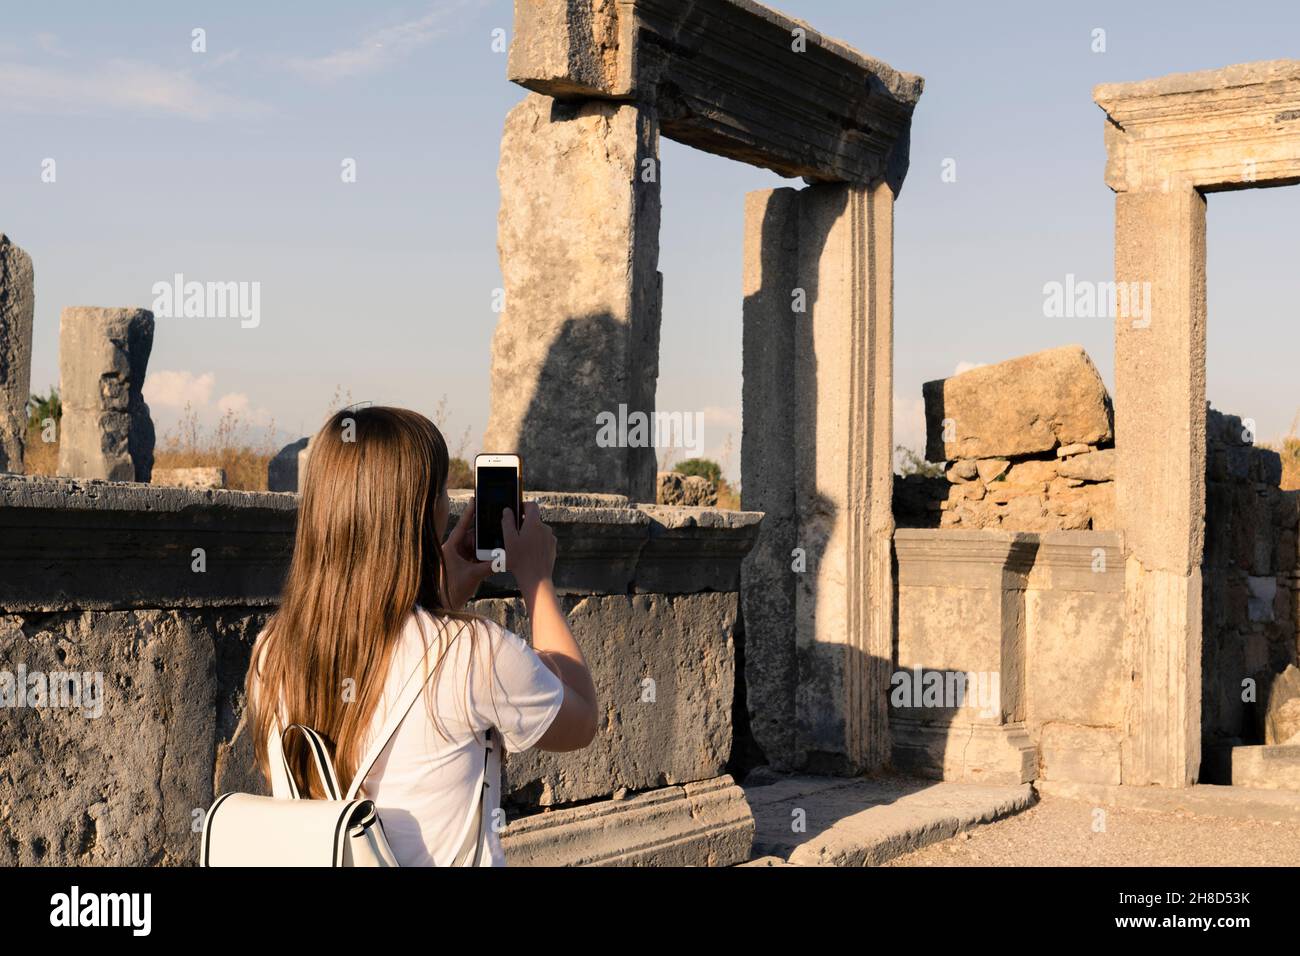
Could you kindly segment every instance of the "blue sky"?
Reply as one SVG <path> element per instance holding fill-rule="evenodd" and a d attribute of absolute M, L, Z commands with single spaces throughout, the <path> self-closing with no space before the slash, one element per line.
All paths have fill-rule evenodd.
<path fill-rule="evenodd" d="M 38 283 L 33 388 L 56 383 L 58 315 L 66 304 L 150 306 L 153 284 L 181 272 L 188 280 L 261 282 L 261 322 L 253 329 L 234 319 L 159 319 L 147 390 L 161 433 L 173 427 L 187 398 L 208 423 L 229 407 L 262 430 L 273 420 L 283 441 L 315 429 L 336 393 L 433 412 L 444 397 L 452 446 L 467 428 L 472 455 L 486 423 L 493 291 L 501 283 L 496 254 L 496 163 L 502 120 L 524 91 L 505 81 L 505 55 L 492 49 L 492 31 L 513 26 L 509 0 L 436 0 L 417 3 L 16 3 L 6 0 L 0 40 L 0 228 L 33 256 Z M 1113 274 L 1113 196 L 1103 183 L 1103 115 L 1090 98 L 1093 85 L 1300 54 L 1300 14 L 1293 3 L 1254 3 L 1249 17 L 1225 4 L 862 2 L 787 0 L 776 7 L 927 81 L 914 121 L 911 171 L 896 209 L 896 426 L 900 442 L 920 446 L 920 384 L 958 369 L 1076 341 L 1113 382 L 1110 319 L 1049 319 L 1043 315 L 1043 285 L 1066 278 L 1106 282 Z M 742 212 L 745 191 L 790 183 L 774 175 L 663 141 L 661 260 L 665 284 L 659 408 L 705 412 L 705 446 L 734 476 L 739 466 Z M 1209 397 L 1217 407 L 1256 419 L 1263 440 L 1283 435 L 1300 409 L 1296 375 L 1300 189 L 1274 189 L 1209 197 Z M 191 51 L 193 29 L 206 30 L 206 53 Z M 356 160 L 356 183 L 341 182 L 341 163 Z M 1096 28 L 1106 30 L 1106 52 L 1091 51 Z M 41 182 L 46 159 L 55 160 L 56 182 Z M 956 182 L 940 177 L 947 159 L 956 160 Z"/>

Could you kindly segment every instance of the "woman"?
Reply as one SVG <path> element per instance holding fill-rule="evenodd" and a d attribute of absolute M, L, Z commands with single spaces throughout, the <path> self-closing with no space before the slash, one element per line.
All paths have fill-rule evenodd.
<path fill-rule="evenodd" d="M 474 558 L 474 506 L 471 502 L 448 537 L 448 453 L 442 436 L 429 419 L 407 409 L 370 407 L 336 412 L 314 438 L 300 499 L 294 554 L 279 607 L 256 642 L 247 687 L 257 762 L 277 797 L 289 797 L 278 730 L 294 722 L 313 728 L 328 739 L 342 789 L 346 790 L 408 677 L 428 684 L 366 776 L 360 793 L 376 803 L 390 847 L 401 865 L 505 865 L 499 841 L 501 749 L 567 751 L 583 748 L 595 737 L 596 694 L 584 658 L 569 630 L 551 581 L 556 542 L 534 503 L 526 503 L 521 528 L 508 510 L 503 521 L 507 567 L 514 575 L 531 623 L 533 647 L 498 625 L 461 610 L 493 567 Z M 324 797 L 301 734 L 287 737 L 284 754 L 304 795 Z M 261 701 L 279 700 L 278 712 Z"/>

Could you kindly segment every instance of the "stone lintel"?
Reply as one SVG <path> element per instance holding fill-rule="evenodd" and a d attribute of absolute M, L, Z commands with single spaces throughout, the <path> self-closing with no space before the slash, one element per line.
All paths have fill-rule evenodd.
<path fill-rule="evenodd" d="M 906 171 L 911 114 L 923 89 L 923 78 L 901 72 L 754 0 L 702 0 L 684 5 L 677 0 L 595 0 L 563 4 L 516 0 L 514 33 L 508 66 L 510 80 L 538 92 L 557 97 L 633 99 L 657 107 L 664 136 L 703 150 L 812 181 L 865 182 L 886 177 L 897 194 Z"/>
<path fill-rule="evenodd" d="M 1093 98 L 1106 111 L 1107 184 L 1117 192 L 1159 189 L 1184 184 L 1204 192 L 1300 183 L 1300 60 L 1276 60 L 1228 66 L 1222 69 L 1172 75 L 1142 82 L 1098 85 Z"/>
<path fill-rule="evenodd" d="M 0 479 L 0 604 L 7 611 L 267 605 L 275 604 L 292 551 L 298 497 L 292 494 L 187 488 L 35 476 L 5 476 Z M 703 508 L 631 507 L 621 496 L 530 493 L 525 498 L 538 501 L 558 540 L 556 586 L 567 593 L 626 594 L 632 591 L 667 593 L 738 590 L 740 564 L 757 534 L 762 515 Z M 514 593 L 509 577 L 484 585 L 480 597 Z M 205 550 L 206 572 L 193 572 L 194 548 Z M 469 495 L 453 497 L 451 523 L 457 519 Z"/>
<path fill-rule="evenodd" d="M 944 529 L 899 529 L 894 532 L 894 546 L 898 561 L 899 586 L 916 586 L 987 589 L 1025 588 L 1027 575 L 1034 563 L 1039 544 L 1039 535 L 1028 532 Z"/>
<path fill-rule="evenodd" d="M 1122 550 L 1122 534 L 1117 531 L 1054 531 L 1038 534 L 1039 545 L 1029 583 L 1030 588 L 1092 592 L 1122 592 L 1124 588 L 1124 560 Z"/>

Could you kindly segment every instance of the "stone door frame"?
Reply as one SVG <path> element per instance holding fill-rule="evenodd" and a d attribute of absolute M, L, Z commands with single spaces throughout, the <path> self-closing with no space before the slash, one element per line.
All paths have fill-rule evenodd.
<path fill-rule="evenodd" d="M 1204 549 L 1206 441 L 1206 195 L 1216 191 L 1300 184 L 1300 61 L 1272 61 L 1095 88 L 1094 99 L 1106 112 L 1107 184 L 1116 193 L 1115 276 L 1117 289 L 1145 297 L 1149 310 L 1116 308 L 1115 399 L 1118 519 L 1124 534 L 1127 662 L 1133 675 L 1122 759 L 1122 783 L 1182 787 L 1196 783 L 1201 759 L 1201 562 Z"/>
<path fill-rule="evenodd" d="M 654 501 L 654 449 L 593 446 L 596 415 L 626 407 L 653 415 L 660 319 L 658 137 L 663 136 L 718 155 L 805 179 L 806 188 L 759 191 L 746 197 L 742 469 L 742 507 L 767 513 L 743 577 L 746 679 L 752 731 L 771 764 L 853 772 L 882 766 L 888 759 L 887 695 L 893 633 L 892 518 L 892 205 L 906 175 L 911 117 L 924 83 L 752 0 L 573 0 L 543 3 L 516 0 L 508 73 L 533 94 L 511 112 L 502 145 L 499 235 L 506 307 L 493 340 L 492 405 L 485 445 L 522 451 L 535 489 L 609 492 Z M 805 554 L 806 571 L 792 569 L 795 548 Z"/>

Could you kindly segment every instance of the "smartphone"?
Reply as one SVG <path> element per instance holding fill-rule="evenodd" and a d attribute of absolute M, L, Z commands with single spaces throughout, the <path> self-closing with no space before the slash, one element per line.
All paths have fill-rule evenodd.
<path fill-rule="evenodd" d="M 491 562 L 497 549 L 505 549 L 502 528 L 503 512 L 507 507 L 513 510 L 517 527 L 521 524 L 523 515 L 521 460 L 517 454 L 478 454 L 475 459 L 475 494 L 476 498 L 475 531 L 475 547 L 477 560 Z"/>

